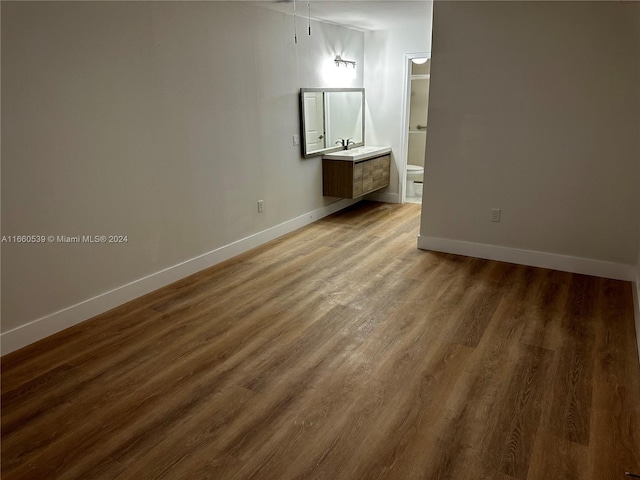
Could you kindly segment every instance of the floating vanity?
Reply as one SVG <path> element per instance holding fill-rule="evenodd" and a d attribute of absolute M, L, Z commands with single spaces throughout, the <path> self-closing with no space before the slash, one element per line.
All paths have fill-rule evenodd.
<path fill-rule="evenodd" d="M 323 195 L 327 196 L 353 199 L 383 188 L 389 185 L 391 147 L 371 146 L 364 146 L 365 131 L 364 126 L 365 93 L 364 88 L 301 88 L 300 93 L 300 103 L 302 146 L 302 153 L 305 159 L 322 155 L 323 169 Z"/>
<path fill-rule="evenodd" d="M 326 154 L 322 157 L 323 167 L 323 195 L 328 196 L 346 198 L 355 198 L 383 188 L 389 185 L 391 147 L 371 146 L 363 146 L 349 150 L 343 150 Z"/>

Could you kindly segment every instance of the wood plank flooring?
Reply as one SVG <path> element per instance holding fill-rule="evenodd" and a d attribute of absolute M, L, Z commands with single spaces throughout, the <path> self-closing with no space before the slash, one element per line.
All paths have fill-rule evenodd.
<path fill-rule="evenodd" d="M 631 283 L 416 250 L 420 205 L 395 205 L 364 202 L 229 261 L 185 279 L 2 358 L 2 479 L 316 479 L 623 480 L 625 471 L 640 472 L 640 372 L 635 345 Z"/>

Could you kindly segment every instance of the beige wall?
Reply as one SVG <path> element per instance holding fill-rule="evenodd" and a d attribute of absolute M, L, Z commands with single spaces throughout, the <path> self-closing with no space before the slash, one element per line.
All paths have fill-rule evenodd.
<path fill-rule="evenodd" d="M 429 116 L 429 140 L 427 146 L 421 236 L 524 249 L 633 265 L 638 259 L 640 122 L 639 18 L 640 4 L 629 2 L 435 2 Z M 502 222 L 490 223 L 490 209 L 502 208 Z"/>
<path fill-rule="evenodd" d="M 292 135 L 299 133 L 298 88 L 326 86 L 323 66 L 338 53 L 363 65 L 364 33 L 327 24 L 314 24 L 311 38 L 299 32 L 299 44 L 294 46 L 291 16 L 235 2 L 2 2 L 2 235 L 34 234 L 43 235 L 128 235 L 128 243 L 120 245 L 2 245 L 2 332 L 9 330 L 319 208 L 334 200 L 322 197 L 320 159 L 302 160 L 299 147 L 292 146 Z M 264 198 L 265 213 L 258 214 L 256 201 Z M 363 86 L 361 69 L 355 82 L 348 86 Z"/>

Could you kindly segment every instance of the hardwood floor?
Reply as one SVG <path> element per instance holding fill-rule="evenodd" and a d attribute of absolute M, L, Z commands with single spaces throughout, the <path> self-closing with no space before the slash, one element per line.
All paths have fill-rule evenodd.
<path fill-rule="evenodd" d="M 420 206 L 363 203 L 2 358 L 2 479 L 18 479 L 446 479 L 493 480 L 625 479 L 624 471 L 640 472 L 640 372 L 635 345 L 631 283 L 416 250 Z"/>

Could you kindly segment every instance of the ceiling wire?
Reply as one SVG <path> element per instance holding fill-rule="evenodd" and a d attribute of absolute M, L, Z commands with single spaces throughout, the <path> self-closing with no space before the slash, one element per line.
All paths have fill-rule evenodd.
<path fill-rule="evenodd" d="M 296 14 L 296 0 L 293 0 L 293 13 L 294 33 L 294 43 L 296 44 L 298 43 L 297 36 Z"/>
<path fill-rule="evenodd" d="M 310 0 L 307 0 L 308 14 L 308 35 L 311 36 L 311 32 L 310 17 Z"/>

